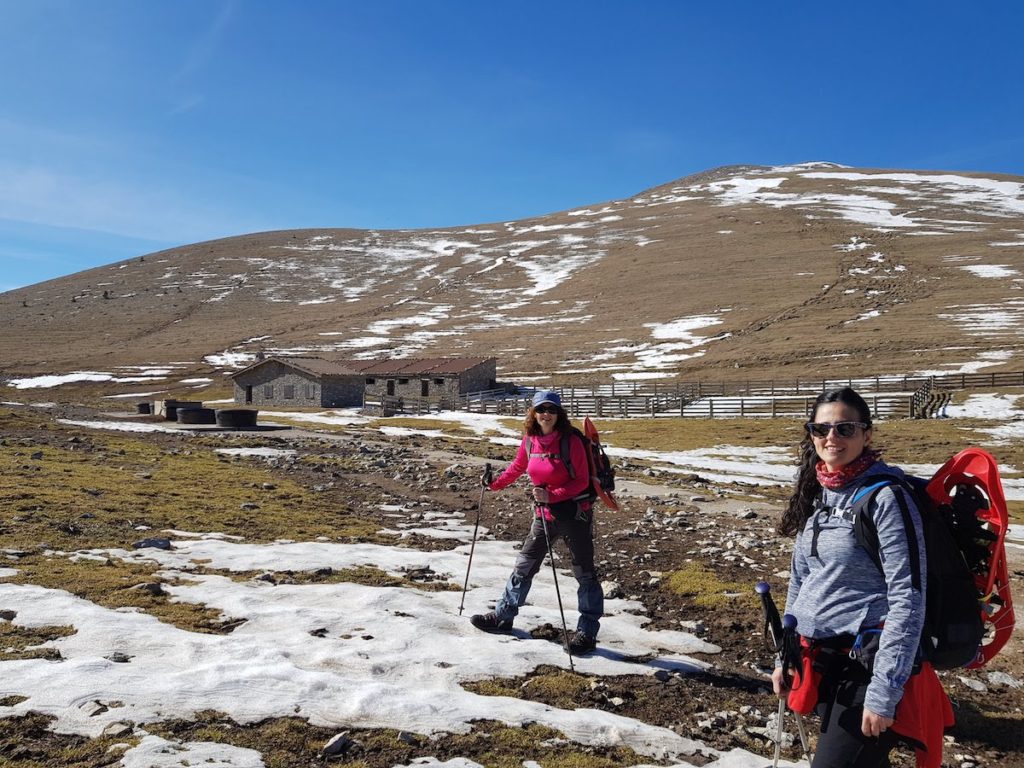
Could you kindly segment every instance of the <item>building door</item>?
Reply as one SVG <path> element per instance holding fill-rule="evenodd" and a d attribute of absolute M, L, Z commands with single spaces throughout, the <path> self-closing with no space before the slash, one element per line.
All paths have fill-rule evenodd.
<path fill-rule="evenodd" d="M 421 397 L 429 397 L 429 380 L 421 380 Z"/>
<path fill-rule="evenodd" d="M 388 380 L 386 388 L 387 395 L 394 396 L 395 392 L 395 384 L 394 380 Z"/>
<path fill-rule="evenodd" d="M 253 400 L 253 389 L 251 385 L 247 385 L 245 388 L 245 404 L 252 404 Z"/>

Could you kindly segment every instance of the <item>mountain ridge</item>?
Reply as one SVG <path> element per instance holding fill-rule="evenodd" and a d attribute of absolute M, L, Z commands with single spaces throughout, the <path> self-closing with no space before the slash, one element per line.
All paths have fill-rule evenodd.
<path fill-rule="evenodd" d="M 0 317 L 10 332 L 0 342 L 0 366 L 6 375 L 181 362 L 190 374 L 233 370 L 257 352 L 350 357 L 469 355 L 499 357 L 499 376 L 524 381 L 544 375 L 579 380 L 865 374 L 1018 367 L 1024 324 L 1024 179 L 1003 174 L 862 169 L 818 162 L 786 166 L 725 165 L 658 185 L 634 195 L 520 220 L 430 229 L 369 230 L 324 228 L 253 233 L 172 248 L 0 294 Z"/>

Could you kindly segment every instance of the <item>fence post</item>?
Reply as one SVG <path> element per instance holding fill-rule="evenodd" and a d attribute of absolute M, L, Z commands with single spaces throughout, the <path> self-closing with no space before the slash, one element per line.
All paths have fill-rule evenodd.
<path fill-rule="evenodd" d="M 710 399 L 709 400 L 709 418 L 714 418 L 714 399 L 712 398 Z"/>
<path fill-rule="evenodd" d="M 776 411 L 776 406 L 777 402 L 773 396 L 771 402 L 771 418 L 775 418 L 777 414 Z"/>
<path fill-rule="evenodd" d="M 745 416 L 745 400 L 742 396 L 740 399 L 740 416 L 743 417 Z"/>

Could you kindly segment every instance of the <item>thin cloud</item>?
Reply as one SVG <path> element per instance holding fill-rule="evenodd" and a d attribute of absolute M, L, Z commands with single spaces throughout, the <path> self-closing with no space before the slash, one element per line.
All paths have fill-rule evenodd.
<path fill-rule="evenodd" d="M 219 11 L 210 24 L 202 31 L 188 51 L 182 65 L 174 76 L 173 81 L 179 83 L 187 80 L 204 68 L 213 57 L 218 48 L 223 37 L 224 32 L 235 12 L 235 3 L 230 1 L 222 4 Z"/>
<path fill-rule="evenodd" d="M 206 239 L 231 234 L 223 222 L 233 222 L 232 230 L 260 229 L 258 225 L 244 224 L 236 217 L 205 200 L 192 196 L 187 204 L 180 201 L 186 195 L 176 195 L 160 189 L 138 187 L 128 183 L 80 176 L 38 167 L 0 169 L 0 218 L 27 223 L 74 228 L 136 238 L 177 242 Z"/>

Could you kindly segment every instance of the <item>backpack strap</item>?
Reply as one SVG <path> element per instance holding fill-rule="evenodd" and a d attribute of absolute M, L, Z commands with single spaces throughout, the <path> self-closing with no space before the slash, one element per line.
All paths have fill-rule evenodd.
<path fill-rule="evenodd" d="M 878 481 L 864 486 L 854 495 L 851 507 L 854 517 L 854 532 L 858 542 L 867 552 L 880 572 L 883 572 L 880 554 L 880 544 L 875 521 L 872 514 L 872 506 L 879 492 L 886 487 L 895 486 L 904 492 L 893 489 L 902 516 L 907 542 L 912 578 L 912 587 L 920 592 L 921 586 L 920 556 L 914 522 L 906 500 L 907 492 L 916 499 L 917 493 L 913 486 L 904 479 L 889 475 L 875 475 L 869 479 Z"/>
<path fill-rule="evenodd" d="M 562 463 L 567 470 L 571 480 L 574 480 L 576 476 L 575 469 L 572 463 L 570 453 L 570 441 L 571 431 L 566 431 L 561 433 L 560 442 L 560 456 Z"/>

